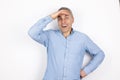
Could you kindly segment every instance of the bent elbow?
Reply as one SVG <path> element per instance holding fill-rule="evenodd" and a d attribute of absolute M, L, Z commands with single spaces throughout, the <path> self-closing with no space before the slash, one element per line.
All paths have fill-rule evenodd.
<path fill-rule="evenodd" d="M 31 35 L 31 31 L 29 29 L 28 32 L 27 32 L 30 37 Z"/>
<path fill-rule="evenodd" d="M 27 32 L 30 37 L 33 37 L 33 30 L 32 32 L 30 28 L 28 31 L 29 32 Z"/>
<path fill-rule="evenodd" d="M 103 61 L 105 57 L 105 54 L 102 50 L 99 54 L 102 60 Z"/>

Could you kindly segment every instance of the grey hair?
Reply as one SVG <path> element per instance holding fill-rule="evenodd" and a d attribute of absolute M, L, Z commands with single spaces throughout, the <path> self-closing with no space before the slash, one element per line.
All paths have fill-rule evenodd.
<path fill-rule="evenodd" d="M 69 8 L 65 7 L 62 7 L 58 9 L 58 11 L 63 10 L 65 10 L 69 11 L 72 16 L 73 16 L 73 14 L 71 10 Z"/>

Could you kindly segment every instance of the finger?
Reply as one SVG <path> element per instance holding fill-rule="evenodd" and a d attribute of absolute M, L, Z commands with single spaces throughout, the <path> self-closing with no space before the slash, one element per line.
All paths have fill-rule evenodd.
<path fill-rule="evenodd" d="M 59 15 L 68 15 L 69 14 L 68 11 L 64 10 L 60 10 Z"/>

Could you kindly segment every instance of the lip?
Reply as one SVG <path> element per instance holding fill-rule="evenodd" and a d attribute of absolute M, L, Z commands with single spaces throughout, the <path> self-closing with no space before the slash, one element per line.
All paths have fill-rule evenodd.
<path fill-rule="evenodd" d="M 68 26 L 61 26 L 62 28 L 66 28 Z"/>
<path fill-rule="evenodd" d="M 64 24 L 60 26 L 63 28 L 66 28 L 67 26 L 68 25 Z"/>

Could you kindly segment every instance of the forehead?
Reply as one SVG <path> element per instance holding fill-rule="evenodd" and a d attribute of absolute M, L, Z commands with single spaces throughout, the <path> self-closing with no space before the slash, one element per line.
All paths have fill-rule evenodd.
<path fill-rule="evenodd" d="M 61 10 L 64 11 L 60 14 L 63 15 L 61 14 L 66 14 L 71 15 L 71 12 L 67 10 Z"/>
<path fill-rule="evenodd" d="M 69 12 L 71 11 L 65 10 L 61 10 L 63 11 L 58 17 L 68 16 L 72 16 L 73 15 Z"/>

